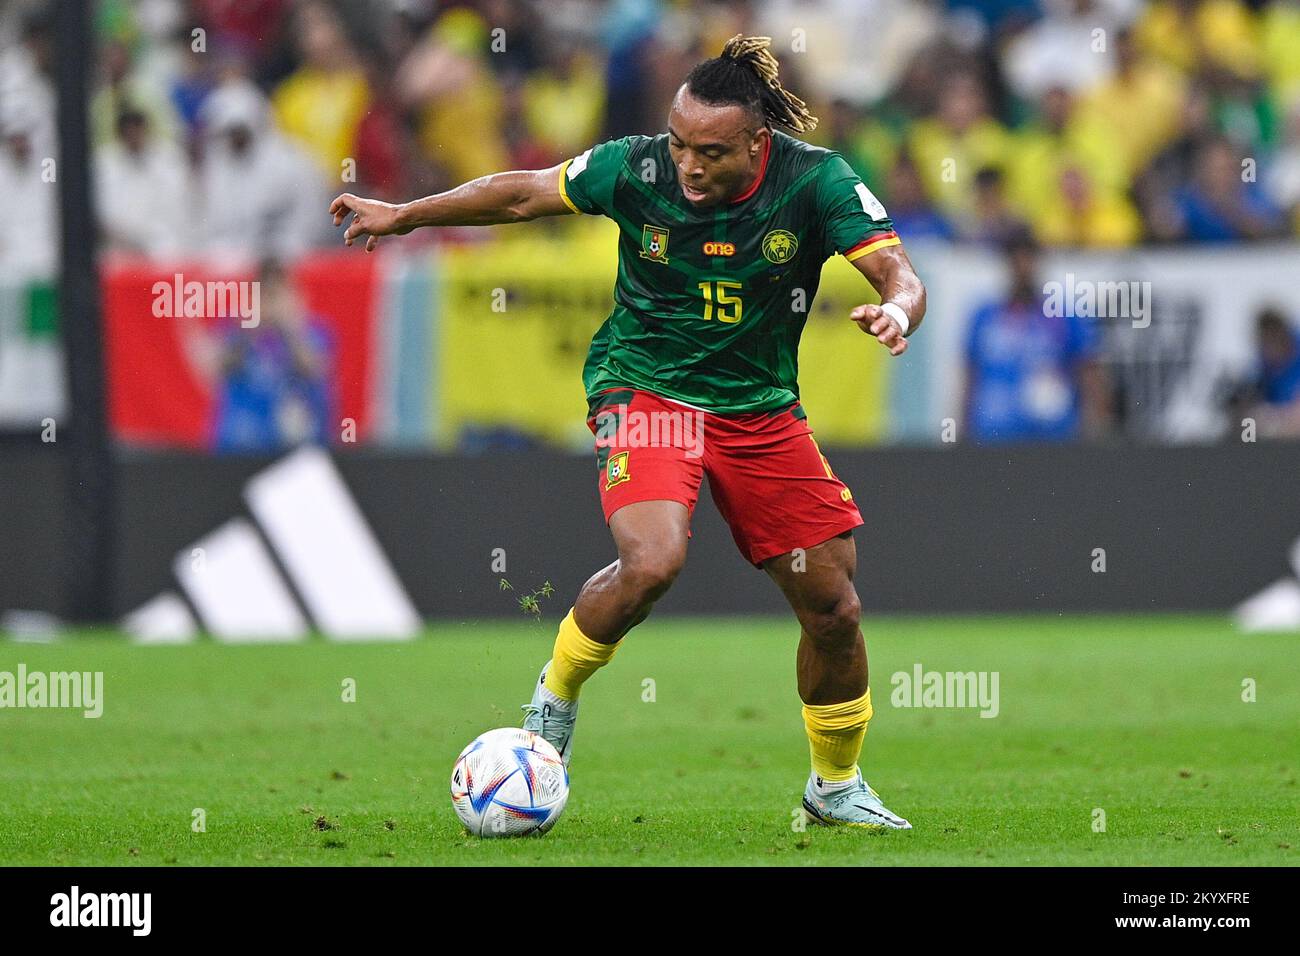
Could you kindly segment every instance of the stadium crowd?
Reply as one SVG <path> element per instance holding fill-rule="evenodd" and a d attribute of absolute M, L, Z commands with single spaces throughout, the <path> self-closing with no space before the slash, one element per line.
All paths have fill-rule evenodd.
<path fill-rule="evenodd" d="M 735 32 L 771 32 L 790 88 L 806 96 L 823 122 L 810 139 L 841 150 L 884 200 L 903 235 L 998 241 L 1026 227 L 1045 246 L 1117 247 L 1142 242 L 1221 242 L 1294 235 L 1300 227 L 1300 3 L 1295 0 L 935 0 L 354 0 L 100 0 L 93 119 L 100 212 L 107 246 L 155 255 L 232 250 L 284 257 L 333 239 L 319 212 L 324 197 L 342 188 L 396 199 L 436 191 L 497 169 L 550 165 L 602 139 L 661 129 L 671 93 L 688 68 Z M 0 185 L 26 197 L 23 220 L 36 234 L 5 242 L 0 258 L 39 265 L 51 258 L 53 205 L 45 190 L 19 189 L 54 152 L 53 25 L 47 1 L 15 0 L 0 17 Z"/>
<path fill-rule="evenodd" d="M 1140 244 L 1238 243 L 1300 235 L 1300 0 L 346 0 L 98 0 L 91 108 L 94 171 L 103 250 L 164 259 L 193 255 L 287 262 L 338 239 L 324 212 L 330 196 L 344 190 L 396 200 L 439 191 L 495 170 L 549 166 L 608 138 L 661 130 L 673 92 L 689 69 L 736 33 L 771 34 L 785 85 L 803 96 L 822 121 L 809 140 L 840 151 L 880 196 L 906 241 L 930 237 L 998 246 L 1009 258 L 1038 248 L 1120 249 Z M 1095 343 L 1082 326 L 1063 324 L 1037 353 L 1027 348 L 1018 315 L 1038 312 L 1025 286 L 971 316 L 967 340 L 969 424 L 987 439 L 1073 438 L 1093 418 L 1105 432 L 1105 389 L 1089 386 Z M 0 235 L 0 269 L 10 281 L 53 275 L 57 256 L 57 190 L 41 187 L 56 160 L 53 4 L 46 0 L 10 0 L 0 12 L 0 184 L 18 228 Z M 1241 396 L 1288 410 L 1281 431 L 1300 433 L 1300 337 L 1282 316 L 1259 327 L 1260 381 Z M 1049 423 L 1011 426 L 1028 415 L 1005 395 L 1055 395 Z M 1022 388 L 1047 366 L 1058 367 L 1056 390 Z M 991 407 L 1003 407 L 1007 421 L 984 421 Z"/>

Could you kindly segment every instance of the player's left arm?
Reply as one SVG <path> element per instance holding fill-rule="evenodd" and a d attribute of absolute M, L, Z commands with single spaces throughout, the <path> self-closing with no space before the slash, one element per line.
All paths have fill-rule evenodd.
<path fill-rule="evenodd" d="M 885 208 L 841 155 L 831 151 L 817 168 L 817 182 L 814 200 L 822 228 L 824 256 L 840 253 L 863 274 L 880 296 L 881 305 L 859 305 L 849 315 L 866 332 L 873 335 L 896 356 L 904 353 L 907 344 L 904 337 L 920 324 L 925 310 L 925 291 L 901 244 Z"/>
<path fill-rule="evenodd" d="M 853 259 L 852 263 L 865 277 L 880 296 L 881 304 L 864 304 L 853 309 L 849 316 L 867 333 L 873 335 L 895 356 L 901 355 L 907 348 L 906 335 L 910 335 L 922 322 L 926 308 L 926 291 L 902 246 L 894 244 Z M 908 326 L 905 332 L 901 323 L 885 307 L 887 303 L 893 303 L 906 317 Z"/>

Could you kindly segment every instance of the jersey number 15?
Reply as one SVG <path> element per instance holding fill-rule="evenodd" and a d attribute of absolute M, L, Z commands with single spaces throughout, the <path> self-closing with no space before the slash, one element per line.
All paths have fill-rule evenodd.
<path fill-rule="evenodd" d="M 702 293 L 704 301 L 704 320 L 712 320 L 715 316 L 715 303 L 716 305 L 716 318 L 723 323 L 738 323 L 742 316 L 742 301 L 740 297 L 728 294 L 728 290 L 737 290 L 743 287 L 742 283 L 719 280 L 715 282 L 709 281 L 699 283 L 698 286 Z"/>

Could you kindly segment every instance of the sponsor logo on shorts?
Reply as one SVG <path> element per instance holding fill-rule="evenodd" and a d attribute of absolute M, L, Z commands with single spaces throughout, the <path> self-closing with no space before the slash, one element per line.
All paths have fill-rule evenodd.
<path fill-rule="evenodd" d="M 608 460 L 606 468 L 606 479 L 605 491 L 611 490 L 614 486 L 630 479 L 629 462 L 629 451 L 624 451 L 611 456 Z"/>

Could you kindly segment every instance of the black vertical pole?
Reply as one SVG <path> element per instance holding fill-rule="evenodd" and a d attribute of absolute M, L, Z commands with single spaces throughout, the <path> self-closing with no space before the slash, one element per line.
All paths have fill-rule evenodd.
<path fill-rule="evenodd" d="M 112 615 L 112 598 L 115 512 L 113 460 L 108 431 L 103 342 L 96 257 L 96 230 L 91 183 L 88 113 L 90 76 L 94 66 L 91 0 L 57 0 L 55 59 L 58 107 L 59 154 L 55 171 L 60 195 L 61 250 L 59 288 L 59 312 L 67 375 L 68 421 L 58 423 L 57 443 L 65 453 L 68 508 L 66 562 L 68 612 L 78 622 L 106 622 Z"/>

